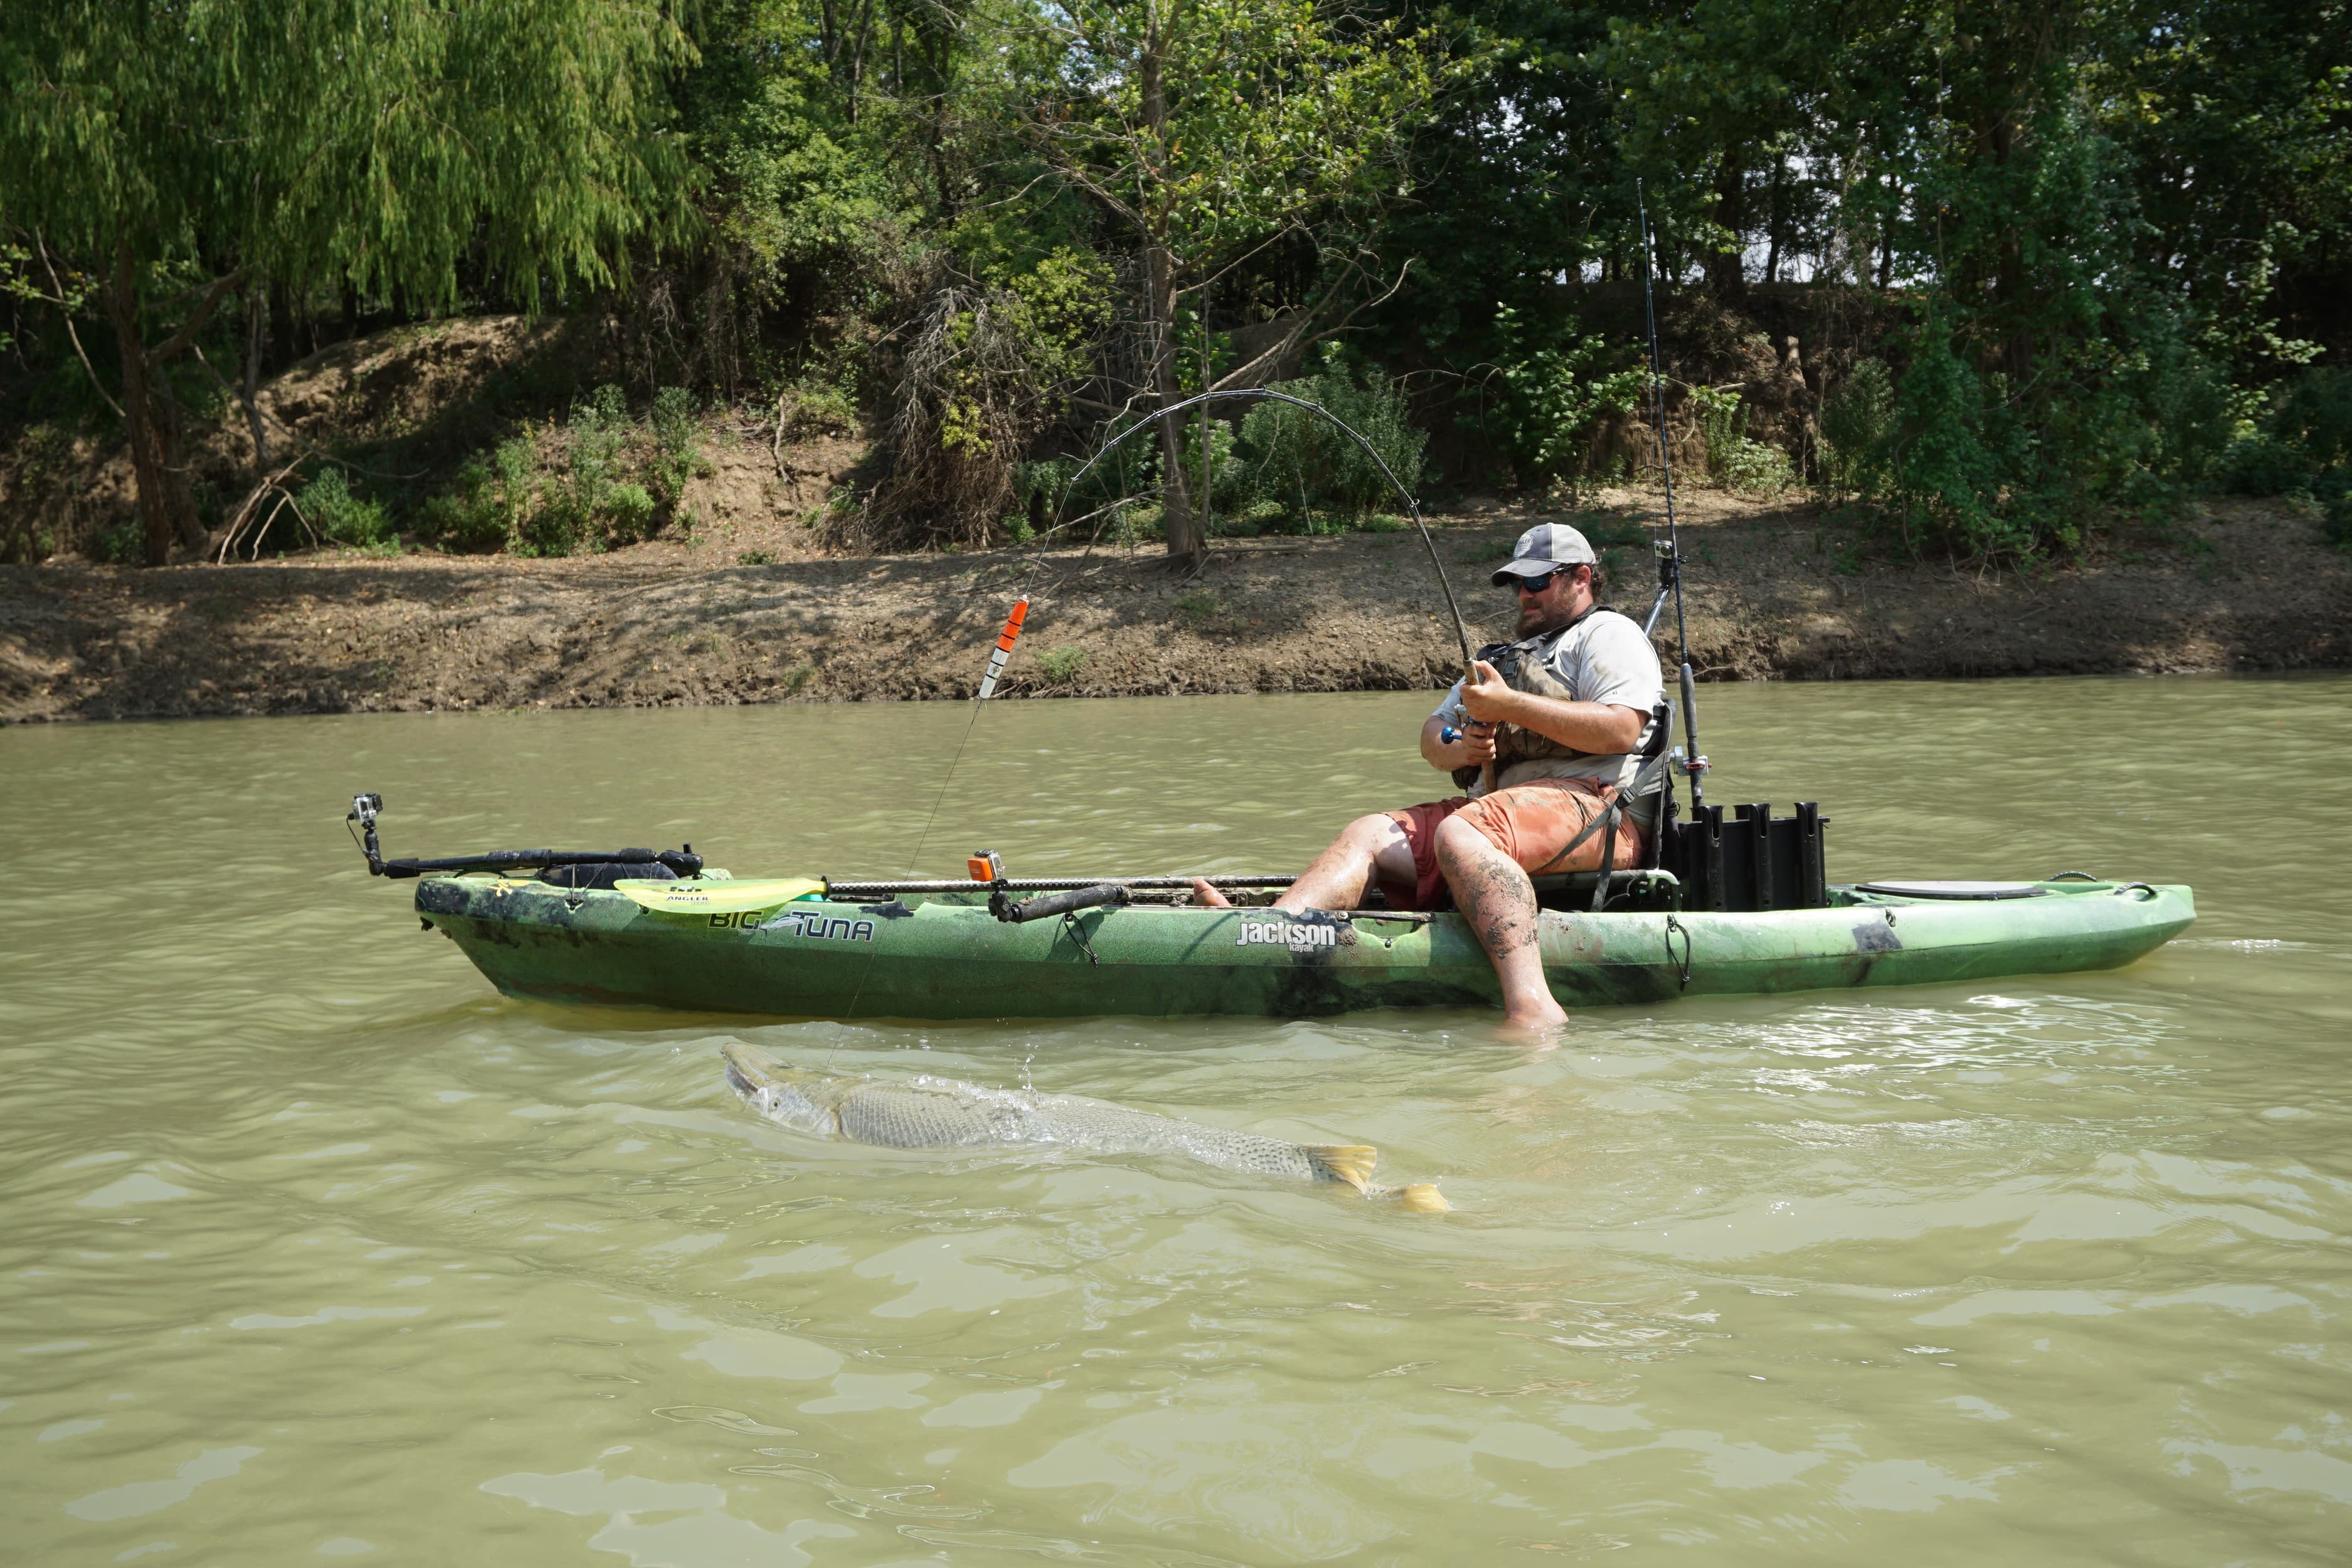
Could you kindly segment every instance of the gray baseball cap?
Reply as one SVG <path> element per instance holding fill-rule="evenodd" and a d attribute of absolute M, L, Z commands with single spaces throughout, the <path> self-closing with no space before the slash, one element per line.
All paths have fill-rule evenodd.
<path fill-rule="evenodd" d="M 1541 577 L 1561 568 L 1580 564 L 1597 564 L 1597 557 L 1588 540 L 1576 529 L 1561 524 L 1541 524 L 1521 533 L 1513 549 L 1513 560 L 1492 574 L 1492 585 L 1504 586 L 1514 577 L 1526 578 Z"/>

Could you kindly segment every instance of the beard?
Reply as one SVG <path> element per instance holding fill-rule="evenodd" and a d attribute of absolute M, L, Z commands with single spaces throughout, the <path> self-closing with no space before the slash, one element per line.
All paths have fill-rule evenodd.
<path fill-rule="evenodd" d="M 1525 601 L 1520 605 L 1515 636 L 1519 638 L 1524 638 L 1544 630 L 1551 614 L 1539 601 Z"/>

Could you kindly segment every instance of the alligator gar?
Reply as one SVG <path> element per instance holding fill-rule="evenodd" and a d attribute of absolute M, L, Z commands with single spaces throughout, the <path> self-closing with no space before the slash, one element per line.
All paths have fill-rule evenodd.
<path fill-rule="evenodd" d="M 1431 1184 L 1377 1188 L 1369 1182 L 1378 1152 L 1370 1146 L 1300 1144 L 1256 1134 L 1226 1131 L 1080 1097 L 992 1089 L 960 1081 L 924 1076 L 904 1082 L 826 1074 L 786 1064 L 739 1040 L 722 1046 L 730 1083 L 761 1116 L 804 1133 L 899 1149 L 969 1149 L 1049 1143 L 1096 1152 L 1171 1154 L 1251 1174 L 1342 1183 L 1369 1197 L 1394 1199 L 1412 1213 L 1443 1213 L 1451 1206 Z"/>

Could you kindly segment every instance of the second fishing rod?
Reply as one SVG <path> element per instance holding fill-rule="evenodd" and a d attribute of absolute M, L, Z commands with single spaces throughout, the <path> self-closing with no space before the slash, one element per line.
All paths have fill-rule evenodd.
<path fill-rule="evenodd" d="M 1636 189 L 1643 265 L 1643 293 L 1650 369 L 1651 411 L 1658 446 L 1666 522 L 1666 538 L 1654 546 L 1659 563 L 1659 591 L 1643 627 L 1645 634 L 1652 633 L 1669 595 L 1675 608 L 1679 663 L 1678 677 L 1685 748 L 1681 766 L 1687 778 L 1695 818 L 1704 805 L 1703 775 L 1709 770 L 1708 761 L 1700 752 L 1696 731 L 1696 680 L 1690 658 L 1681 575 L 1683 559 L 1680 554 L 1664 396 L 1664 384 L 1653 289 L 1654 249 L 1642 180 L 1637 178 Z"/>

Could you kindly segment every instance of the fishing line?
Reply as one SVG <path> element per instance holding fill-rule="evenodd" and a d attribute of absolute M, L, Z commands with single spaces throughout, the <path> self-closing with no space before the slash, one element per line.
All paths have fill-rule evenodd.
<path fill-rule="evenodd" d="M 976 723 L 982 704 L 992 697 L 1031 606 L 1026 594 L 1017 599 L 992 650 L 981 684 L 971 704 L 968 720 L 906 867 L 910 880 L 919 871 L 921 855 Z M 853 1017 L 878 952 L 878 946 L 870 950 L 844 1019 Z"/>

